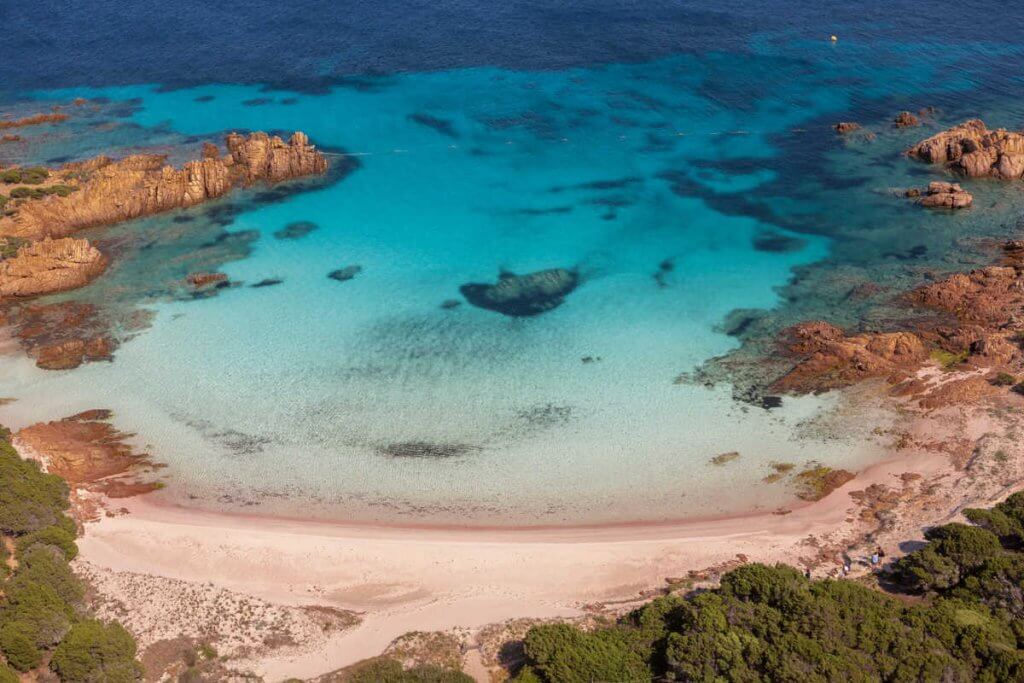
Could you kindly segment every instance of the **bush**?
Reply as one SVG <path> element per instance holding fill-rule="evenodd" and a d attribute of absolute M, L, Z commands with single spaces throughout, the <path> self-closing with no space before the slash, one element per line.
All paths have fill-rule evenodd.
<path fill-rule="evenodd" d="M 15 586 L 25 583 L 32 583 L 51 587 L 60 598 L 69 605 L 74 605 L 81 601 L 84 592 L 81 583 L 72 572 L 61 550 L 53 546 L 36 544 L 18 555 L 19 566 L 10 582 L 13 591 Z"/>
<path fill-rule="evenodd" d="M 8 666 L 0 662 L 0 683 L 19 683 L 19 678 L 15 671 Z"/>
<path fill-rule="evenodd" d="M 627 633 L 620 629 L 610 629 L 587 633 L 567 624 L 552 624 L 532 628 L 524 640 L 524 650 L 536 670 L 547 680 L 568 683 L 588 683 L 592 681 L 631 681 L 650 680 L 652 674 L 643 656 L 633 648 Z"/>
<path fill-rule="evenodd" d="M 45 545 L 58 548 L 63 554 L 66 560 L 70 561 L 76 557 L 78 552 L 74 534 L 63 527 L 54 525 L 43 528 L 19 538 L 16 545 L 19 553 L 24 553 L 36 545 Z"/>
<path fill-rule="evenodd" d="M 37 646 L 46 647 L 54 645 L 60 641 L 69 630 L 74 613 L 73 608 L 59 596 L 52 587 L 29 582 L 12 580 L 5 587 L 7 602 L 0 613 L 0 620 L 7 622 L 16 622 L 24 625 L 27 633 L 31 633 Z"/>
<path fill-rule="evenodd" d="M 106 624 L 97 620 L 87 620 L 74 625 L 55 650 L 50 665 L 64 683 L 91 683 L 97 681 L 108 683 L 135 683 L 142 675 L 141 666 L 135 661 L 136 645 L 130 634 L 121 625 L 114 623 Z"/>
<path fill-rule="evenodd" d="M 346 671 L 345 683 L 473 683 L 473 679 L 462 672 L 433 665 L 420 665 L 407 670 L 397 660 L 381 656 L 358 665 Z"/>
<path fill-rule="evenodd" d="M 1011 386 L 1017 383 L 1017 379 L 1011 374 L 1004 372 L 1000 372 L 993 379 L 991 383 L 996 386 Z"/>
<path fill-rule="evenodd" d="M 25 672 L 38 666 L 42 659 L 42 654 L 36 645 L 34 635 L 28 626 L 19 622 L 9 622 L 0 627 L 0 648 L 10 665 L 20 671 Z"/>
<path fill-rule="evenodd" d="M 6 440 L 7 434 L 0 434 L 0 532 L 16 535 L 28 533 L 56 524 L 64 517 L 63 512 L 69 506 L 67 485 L 60 477 L 42 472 L 34 461 L 23 460 Z"/>

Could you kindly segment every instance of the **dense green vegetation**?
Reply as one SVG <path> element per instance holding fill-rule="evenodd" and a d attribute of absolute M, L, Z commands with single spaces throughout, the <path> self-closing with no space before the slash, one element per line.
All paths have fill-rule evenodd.
<path fill-rule="evenodd" d="M 23 672 L 48 665 L 61 681 L 82 682 L 130 683 L 141 678 L 141 668 L 135 659 L 136 646 L 132 638 L 120 625 L 103 623 L 88 617 L 82 602 L 84 588 L 69 568 L 68 561 L 76 556 L 75 524 L 65 513 L 69 506 L 67 485 L 59 477 L 42 472 L 36 463 L 21 459 L 10 444 L 8 431 L 0 432 L 0 534 L 4 549 L 0 554 L 4 569 L 0 576 L 0 683 L 9 683 L 14 670 Z"/>
<path fill-rule="evenodd" d="M 62 184 L 55 184 L 55 185 L 39 188 L 19 187 L 15 188 L 10 191 L 10 198 L 15 199 L 22 199 L 27 198 L 40 199 L 50 195 L 56 195 L 65 197 L 77 190 L 77 188 Z"/>
<path fill-rule="evenodd" d="M 406 670 L 399 661 L 391 658 L 383 657 L 370 660 L 354 666 L 347 670 L 342 678 L 347 683 L 473 683 L 473 679 L 462 672 L 434 665 L 419 665 Z"/>
<path fill-rule="evenodd" d="M 749 564 L 727 573 L 718 589 L 656 599 L 612 625 L 588 632 L 564 623 L 531 628 L 524 641 L 526 664 L 514 679 L 520 683 L 661 680 L 730 682 L 785 681 L 808 683 L 835 681 L 1024 681 L 1024 492 L 989 510 L 967 510 L 964 515 L 977 526 L 949 523 L 927 533 L 928 544 L 900 559 L 883 579 L 894 581 L 905 594 L 901 599 L 850 580 L 809 580 L 792 567 Z"/>
<path fill-rule="evenodd" d="M 19 168 L 7 169 L 0 173 L 0 182 L 7 184 L 40 184 L 48 178 L 49 174 L 48 170 L 43 167 L 28 167 L 26 168 Z"/>

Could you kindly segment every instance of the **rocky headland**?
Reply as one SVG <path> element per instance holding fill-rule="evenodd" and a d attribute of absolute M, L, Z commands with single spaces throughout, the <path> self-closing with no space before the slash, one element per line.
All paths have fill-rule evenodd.
<path fill-rule="evenodd" d="M 225 195 L 234 189 L 251 186 L 259 182 L 272 183 L 326 173 L 328 161 L 310 142 L 305 133 L 295 132 L 287 142 L 259 131 L 246 136 L 232 133 L 224 139 L 228 154 L 222 155 L 218 147 L 210 143 L 204 145 L 202 159 L 190 161 L 179 168 L 167 165 L 165 155 L 134 155 L 116 161 L 103 155 L 86 161 L 68 163 L 50 173 L 75 190 L 64 196 L 54 195 L 39 199 L 19 202 L 0 219 L 0 235 L 34 239 L 46 237 L 63 237 L 85 228 L 107 225 L 180 208 L 187 208 Z"/>
<path fill-rule="evenodd" d="M 329 163 L 302 132 L 296 132 L 287 140 L 261 132 L 244 135 L 232 133 L 225 137 L 226 154 L 210 142 L 203 145 L 202 157 L 177 168 L 168 164 L 166 155 L 144 154 L 117 159 L 101 156 L 51 169 L 37 167 L 4 169 L 7 185 L 14 185 L 0 207 L 0 240 L 7 257 L 0 260 L 0 317 L 41 368 L 70 369 L 86 361 L 110 359 L 117 344 L 109 330 L 110 322 L 95 305 L 64 302 L 57 304 L 30 304 L 25 299 L 80 288 L 102 275 L 111 258 L 88 240 L 69 236 L 79 231 L 193 206 L 228 195 L 234 190 L 325 174 Z M 186 280 L 195 295 L 203 296 L 226 284 L 224 275 L 199 273 Z"/>

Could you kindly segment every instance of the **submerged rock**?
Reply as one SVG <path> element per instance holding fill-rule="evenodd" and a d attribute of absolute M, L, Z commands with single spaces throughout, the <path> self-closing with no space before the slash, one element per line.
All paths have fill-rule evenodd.
<path fill-rule="evenodd" d="M 274 238 L 283 240 L 288 239 L 290 240 L 299 239 L 318 229 L 318 225 L 310 221 L 298 221 L 287 224 L 284 228 L 273 233 Z"/>
<path fill-rule="evenodd" d="M 450 310 L 456 308 L 460 306 L 462 302 L 456 299 L 447 299 L 441 303 L 440 307 L 445 310 Z"/>
<path fill-rule="evenodd" d="M 501 273 L 496 284 L 469 283 L 461 286 L 460 291 L 469 303 L 475 306 L 514 317 L 525 317 L 532 316 L 552 310 L 564 302 L 564 297 L 576 289 L 579 283 L 579 277 L 576 271 L 562 268 L 554 268 L 520 276 L 506 271 Z"/>
<path fill-rule="evenodd" d="M 329 278 L 342 282 L 348 281 L 353 279 L 362 271 L 362 267 L 358 265 L 352 265 L 332 271 L 328 275 Z"/>
<path fill-rule="evenodd" d="M 459 456 L 478 450 L 478 448 L 467 444 L 439 444 L 420 441 L 409 441 L 389 444 L 378 449 L 381 454 L 396 458 L 447 458 Z"/>
<path fill-rule="evenodd" d="M 1024 175 L 1024 133 L 1008 131 L 1004 129 L 989 130 L 982 120 L 972 119 L 937 134 L 919 143 L 907 151 L 908 156 L 927 163 L 942 165 L 959 174 L 969 177 L 992 177 L 1002 179 L 1021 179 Z"/>
<path fill-rule="evenodd" d="M 273 278 L 267 278 L 259 281 L 250 286 L 253 288 L 259 288 L 272 286 L 277 285 L 283 283 L 283 279 Z"/>
<path fill-rule="evenodd" d="M 907 111 L 902 111 L 894 118 L 894 127 L 901 128 L 914 127 L 920 125 L 920 121 L 918 117 Z"/>
<path fill-rule="evenodd" d="M 193 287 L 197 289 L 220 288 L 228 286 L 228 277 L 226 274 L 213 272 L 203 272 L 201 273 L 193 273 L 187 276 L 186 281 Z"/>
<path fill-rule="evenodd" d="M 861 128 L 860 124 L 853 122 L 839 122 L 833 126 L 835 131 L 840 134 L 845 134 L 859 130 Z"/>

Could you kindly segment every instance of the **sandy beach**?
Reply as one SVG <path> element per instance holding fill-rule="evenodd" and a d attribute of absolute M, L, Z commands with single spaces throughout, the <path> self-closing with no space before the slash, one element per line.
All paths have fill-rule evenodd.
<path fill-rule="evenodd" d="M 313 643 L 236 650 L 232 665 L 275 680 L 324 674 L 382 652 L 394 640 L 409 631 L 448 631 L 458 634 L 464 651 L 478 648 L 477 634 L 483 626 L 518 618 L 574 617 L 606 611 L 612 614 L 667 587 L 667 582 L 713 580 L 717 573 L 744 561 L 779 562 L 813 568 L 815 575 L 837 575 L 843 552 L 849 552 L 858 573 L 876 544 L 894 557 L 929 526 L 953 519 L 964 506 L 985 504 L 1005 496 L 1024 476 L 1014 444 L 1002 436 L 1009 428 L 980 408 L 957 407 L 928 413 L 911 420 L 913 445 L 872 466 L 819 502 L 795 504 L 789 512 L 659 524 L 523 529 L 414 528 L 333 524 L 219 514 L 152 504 L 144 496 L 116 502 L 120 510 L 88 525 L 81 541 L 81 564 L 108 572 L 106 590 L 126 594 L 123 577 L 153 577 L 205 586 L 288 608 L 317 605 L 351 612 L 360 619 L 357 625 L 327 633 Z M 178 598 L 170 591 L 153 585 L 131 609 L 142 648 L 151 645 L 145 614 L 157 623 Z M 1000 463 L 998 477 L 977 453 L 1011 449 L 1015 457 Z M 970 463 L 959 462 L 955 451 L 966 442 L 978 444 Z M 497 663 L 483 656 L 485 667 Z"/>

